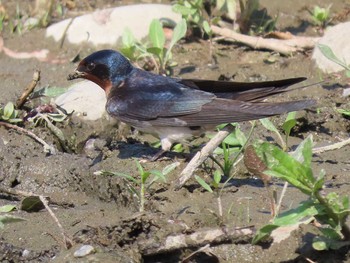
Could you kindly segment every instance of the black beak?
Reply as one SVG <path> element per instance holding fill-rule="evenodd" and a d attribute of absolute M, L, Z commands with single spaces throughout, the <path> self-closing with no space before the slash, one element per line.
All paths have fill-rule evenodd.
<path fill-rule="evenodd" d="M 72 80 L 80 78 L 82 78 L 86 75 L 85 74 L 84 72 L 81 72 L 77 70 L 75 70 L 74 73 L 68 75 L 67 80 Z"/>

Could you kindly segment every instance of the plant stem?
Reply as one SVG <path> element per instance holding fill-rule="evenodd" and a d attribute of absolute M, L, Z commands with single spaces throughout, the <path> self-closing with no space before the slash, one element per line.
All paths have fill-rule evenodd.
<path fill-rule="evenodd" d="M 279 213 L 281 206 L 281 204 L 287 190 L 289 183 L 287 182 L 285 182 L 281 193 L 280 198 L 277 205 L 274 217 L 276 217 Z"/>
<path fill-rule="evenodd" d="M 243 144 L 240 150 L 237 154 L 233 161 L 233 166 L 236 166 L 243 158 L 242 156 L 238 161 L 238 158 L 246 147 L 247 146 L 250 139 L 252 135 L 253 131 L 254 130 L 256 125 L 256 121 L 253 121 L 252 124 L 252 126 L 247 137 L 247 139 L 244 145 Z M 234 174 L 232 174 L 224 183 L 220 191 L 220 194 L 228 182 L 233 178 Z"/>
<path fill-rule="evenodd" d="M 331 219 L 333 219 L 336 224 L 341 224 L 341 232 L 343 235 L 345 240 L 350 240 L 350 230 L 348 226 L 345 222 L 341 222 L 339 219 L 339 218 L 327 201 L 320 193 L 318 190 L 315 194 L 316 199 L 320 202 L 319 203 L 323 205 L 328 215 Z"/>
<path fill-rule="evenodd" d="M 37 115 L 45 121 L 49 130 L 56 136 L 64 150 L 68 153 L 72 153 L 72 151 L 69 147 L 66 140 L 64 135 L 62 131 L 51 122 L 48 117 L 44 114 L 38 113 Z"/>
<path fill-rule="evenodd" d="M 0 121 L 0 126 L 4 126 L 7 128 L 13 129 L 17 131 L 21 132 L 27 135 L 35 140 L 40 143 L 44 147 L 44 151 L 50 154 L 56 154 L 56 149 L 52 146 L 47 143 L 42 139 L 37 136 L 32 132 L 24 128 L 18 127 L 20 126 L 10 124 L 2 121 Z"/>
<path fill-rule="evenodd" d="M 218 208 L 219 212 L 220 220 L 223 221 L 223 213 L 222 209 L 221 194 L 220 196 L 219 192 L 217 192 L 217 196 Z"/>
<path fill-rule="evenodd" d="M 140 193 L 140 206 L 139 211 L 142 212 L 144 211 L 145 195 L 145 185 L 142 181 L 142 180 L 141 178 Z"/>

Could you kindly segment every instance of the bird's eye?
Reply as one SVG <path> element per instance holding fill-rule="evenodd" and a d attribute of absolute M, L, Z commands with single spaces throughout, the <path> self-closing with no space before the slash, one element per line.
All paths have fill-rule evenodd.
<path fill-rule="evenodd" d="M 88 63 L 87 66 L 86 66 L 89 71 L 91 71 L 95 68 L 95 64 L 91 62 L 92 63 Z"/>

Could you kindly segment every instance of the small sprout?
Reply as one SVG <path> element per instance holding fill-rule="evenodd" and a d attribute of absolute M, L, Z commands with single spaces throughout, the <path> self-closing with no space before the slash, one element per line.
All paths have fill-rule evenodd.
<path fill-rule="evenodd" d="M 325 28 L 330 21 L 330 9 L 332 5 L 330 5 L 326 8 L 324 8 L 317 6 L 315 6 L 313 10 L 310 12 L 313 21 L 316 26 L 321 26 L 319 27 Z"/>
<path fill-rule="evenodd" d="M 11 123 L 16 123 L 24 121 L 20 118 L 17 118 L 18 116 L 19 111 L 15 109 L 14 105 L 12 102 L 8 102 L 5 106 L 6 107 L 2 108 L 0 106 L 0 120 Z"/>
<path fill-rule="evenodd" d="M 221 198 L 220 184 L 222 177 L 221 172 L 218 170 L 216 170 L 213 175 L 212 181 L 209 184 L 204 180 L 200 177 L 196 175 L 195 176 L 196 181 L 201 185 L 204 189 L 213 194 L 215 194 L 217 201 L 218 211 L 219 219 L 219 223 L 221 224 L 223 220 L 223 214 Z"/>
<path fill-rule="evenodd" d="M 16 209 L 16 206 L 12 205 L 5 205 L 0 207 L 0 229 L 3 229 L 5 224 L 13 223 L 18 222 L 26 220 L 22 218 L 9 215 L 7 214 L 9 213 Z"/>
<path fill-rule="evenodd" d="M 173 32 L 171 41 L 168 48 L 165 47 L 166 38 L 164 33 L 162 24 L 158 19 L 154 19 L 150 24 L 148 38 L 151 43 L 145 44 L 141 43 L 135 39 L 131 31 L 128 29 L 125 30 L 122 37 L 122 43 L 121 52 L 132 61 L 137 61 L 140 59 L 145 59 L 146 62 L 150 61 L 153 65 L 149 67 L 151 68 L 155 67 L 159 74 L 165 74 L 169 75 L 172 68 L 177 65 L 177 64 L 172 61 L 172 50 L 174 46 L 180 39 L 184 37 L 186 33 L 187 27 L 185 20 L 181 20 L 175 27 Z"/>
<path fill-rule="evenodd" d="M 8 213 L 16 209 L 16 206 L 14 205 L 5 205 L 0 207 L 0 212 L 4 213 Z"/>
<path fill-rule="evenodd" d="M 282 126 L 283 131 L 284 131 L 285 136 L 284 140 L 281 134 L 277 128 L 272 122 L 269 118 L 260 119 L 261 124 L 267 129 L 270 131 L 274 132 L 277 136 L 284 151 L 287 151 L 288 145 L 288 140 L 290 136 L 291 131 L 296 124 L 297 124 L 296 117 L 296 112 L 289 112 Z"/>
<path fill-rule="evenodd" d="M 350 117 L 350 110 L 346 109 L 336 109 L 338 113 L 342 114 L 343 116 Z"/>
<path fill-rule="evenodd" d="M 145 171 L 140 162 L 136 161 L 136 165 L 138 169 L 139 173 L 139 179 L 136 178 L 130 175 L 118 172 L 98 171 L 93 174 L 98 175 L 109 175 L 118 176 L 124 179 L 131 194 L 138 199 L 139 203 L 139 211 L 143 213 L 145 206 L 146 193 L 155 182 L 160 180 L 161 181 L 166 182 L 166 178 L 165 176 L 175 169 L 179 165 L 178 161 L 167 166 L 161 171 L 157 170 Z"/>

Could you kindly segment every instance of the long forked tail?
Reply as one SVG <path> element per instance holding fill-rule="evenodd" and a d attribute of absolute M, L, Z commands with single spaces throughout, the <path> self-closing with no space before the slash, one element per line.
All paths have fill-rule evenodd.
<path fill-rule="evenodd" d="M 245 101 L 254 101 L 261 100 L 269 96 L 281 93 L 288 91 L 287 88 L 295 84 L 307 80 L 303 76 L 298 78 L 292 78 L 272 81 L 256 82 L 242 82 L 220 81 L 189 79 L 182 80 L 181 82 L 189 86 L 205 91 L 213 93 L 218 97 L 221 98 L 231 99 Z"/>
<path fill-rule="evenodd" d="M 222 99 L 217 99 L 212 102 L 203 106 L 200 112 L 193 114 L 180 117 L 180 119 L 185 121 L 190 126 L 213 125 L 217 125 L 222 123 L 237 122 L 253 120 L 274 116 L 293 111 L 296 111 L 308 108 L 316 104 L 316 101 L 312 100 L 306 100 L 272 103 L 243 102 L 239 101 Z"/>

